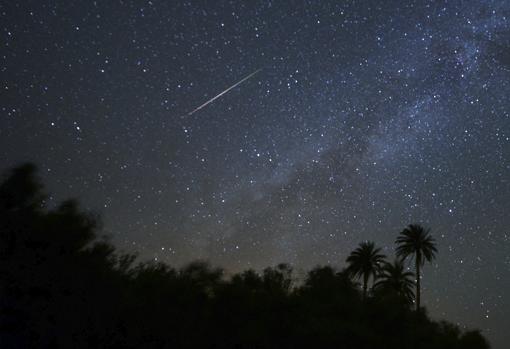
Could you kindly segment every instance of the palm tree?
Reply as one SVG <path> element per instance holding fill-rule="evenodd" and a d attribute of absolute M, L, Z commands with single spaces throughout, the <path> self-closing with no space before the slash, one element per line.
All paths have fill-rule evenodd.
<path fill-rule="evenodd" d="M 401 232 L 396 241 L 397 246 L 396 251 L 397 256 L 403 260 L 409 257 L 415 256 L 416 280 L 416 309 L 420 310 L 420 268 L 424 265 L 425 261 L 429 262 L 433 260 L 437 251 L 435 241 L 430 234 L 430 229 L 427 229 L 417 224 L 411 224 Z"/>
<path fill-rule="evenodd" d="M 375 248 L 375 244 L 369 241 L 360 243 L 359 247 L 352 251 L 346 260 L 349 265 L 347 270 L 352 277 L 363 279 L 363 299 L 366 299 L 369 278 L 372 276 L 375 280 L 380 270 L 386 256 L 380 253 L 381 249 L 379 248 Z"/>
<path fill-rule="evenodd" d="M 404 263 L 400 260 L 396 260 L 392 263 L 386 263 L 382 269 L 382 273 L 379 274 L 380 281 L 379 281 L 374 285 L 374 289 L 386 292 L 391 292 L 403 298 L 410 303 L 414 300 L 414 295 L 413 288 L 414 284 L 413 279 L 414 273 L 405 270 Z"/>

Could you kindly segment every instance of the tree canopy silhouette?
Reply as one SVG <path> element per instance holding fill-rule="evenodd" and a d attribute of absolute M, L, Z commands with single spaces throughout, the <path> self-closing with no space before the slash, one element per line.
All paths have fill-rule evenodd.
<path fill-rule="evenodd" d="M 420 269 L 426 261 L 429 262 L 433 260 L 437 251 L 434 238 L 430 234 L 430 230 L 416 224 L 411 224 L 401 232 L 396 241 L 397 246 L 396 251 L 397 256 L 403 259 L 414 256 L 415 257 L 416 279 L 416 309 L 420 310 L 420 288 L 421 278 Z"/>
<path fill-rule="evenodd" d="M 224 271 L 200 260 L 178 268 L 160 263 L 137 261 L 134 255 L 120 253 L 107 241 L 98 237 L 100 225 L 97 216 L 82 211 L 76 201 L 66 201 L 52 209 L 46 207 L 42 184 L 37 177 L 35 165 L 27 164 L 11 170 L 0 184 L 0 346 L 7 349 L 22 348 L 292 348 L 303 347 L 326 348 L 453 348 L 484 349 L 490 346 L 478 330 L 462 331 L 452 323 L 431 321 L 425 313 L 412 311 L 409 306 L 411 273 L 404 271 L 401 261 L 385 266 L 379 276 L 383 256 L 373 243 L 364 243 L 350 256 L 350 269 L 338 270 L 330 266 L 319 266 L 309 271 L 301 282 L 296 282 L 292 267 L 284 263 L 261 271 L 249 270 L 226 277 Z M 367 276 L 378 274 L 380 279 L 370 297 L 366 291 Z M 364 292 L 360 292 L 352 275 L 364 277 Z"/>
<path fill-rule="evenodd" d="M 412 272 L 406 271 L 403 262 L 399 260 L 396 260 L 392 263 L 385 263 L 378 277 L 379 279 L 374 286 L 375 291 L 383 295 L 394 295 L 402 298 L 403 301 L 410 304 L 414 299 L 413 285 L 414 287 L 413 279 L 414 275 Z"/>
<path fill-rule="evenodd" d="M 352 251 L 347 260 L 348 266 L 347 270 L 351 273 L 352 276 L 362 278 L 363 286 L 363 297 L 366 298 L 367 296 L 368 283 L 370 276 L 375 280 L 380 272 L 384 263 L 385 255 L 380 253 L 381 249 L 375 247 L 375 243 L 369 241 L 360 243 L 359 247 Z"/>

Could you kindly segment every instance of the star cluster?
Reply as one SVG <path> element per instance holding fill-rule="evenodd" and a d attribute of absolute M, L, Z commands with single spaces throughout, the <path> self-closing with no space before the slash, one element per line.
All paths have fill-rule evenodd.
<path fill-rule="evenodd" d="M 439 246 L 438 259 L 424 270 L 424 301 L 433 315 L 482 329 L 498 348 L 503 348 L 505 319 L 510 310 L 510 256 L 509 205 L 510 187 L 510 4 L 503 0 L 481 1 L 219 1 L 215 2 L 139 1 L 16 1 L 0 4 L 2 48 L 1 58 L 0 139 L 2 169 L 27 160 L 37 162 L 50 192 L 49 205 L 69 196 L 78 197 L 87 208 L 102 213 L 105 231 L 121 250 L 138 252 L 141 259 L 153 259 L 179 265 L 201 257 L 232 272 L 247 268 L 260 268 L 283 261 L 291 263 L 300 271 L 325 262 L 342 267 L 347 255 L 362 240 L 373 240 L 392 256 L 396 234 L 407 224 L 417 222 L 430 226 Z M 191 116 L 186 114 L 258 69 L 257 74 Z"/>

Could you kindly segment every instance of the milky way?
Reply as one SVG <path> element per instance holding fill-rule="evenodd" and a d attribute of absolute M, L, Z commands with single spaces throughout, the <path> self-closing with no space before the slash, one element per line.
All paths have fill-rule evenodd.
<path fill-rule="evenodd" d="M 232 272 L 247 268 L 257 269 L 284 261 L 294 264 L 298 274 L 316 265 L 329 263 L 343 268 L 346 255 L 362 240 L 373 240 L 392 256 L 395 237 L 408 223 L 419 222 L 431 228 L 440 248 L 436 262 L 425 267 L 423 299 L 432 315 L 483 330 L 497 348 L 503 348 L 510 301 L 510 219 L 510 2 L 500 1 L 253 1 L 239 2 L 115 1 L 99 2 L 73 1 L 9 1 L 1 4 L 1 85 L 0 153 L 2 170 L 26 160 L 37 163 L 50 193 L 49 206 L 70 196 L 79 198 L 86 208 L 103 214 L 104 231 L 121 251 L 138 252 L 141 260 L 155 259 L 177 265 L 202 257 Z M 262 66 L 262 71 L 193 115 L 180 117 Z"/>

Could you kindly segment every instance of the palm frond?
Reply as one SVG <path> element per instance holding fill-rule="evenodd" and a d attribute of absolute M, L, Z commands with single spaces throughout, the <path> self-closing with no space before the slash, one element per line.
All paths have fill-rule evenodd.
<path fill-rule="evenodd" d="M 419 260 L 419 262 L 422 266 L 427 261 L 433 260 L 437 251 L 435 240 L 430 234 L 430 230 L 416 224 L 411 224 L 403 230 L 397 238 L 395 242 L 397 246 L 396 249 L 396 255 L 402 260 L 415 255 L 419 254 L 424 257 Z"/>

